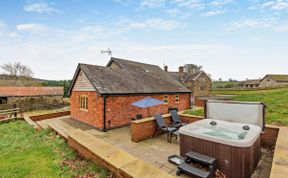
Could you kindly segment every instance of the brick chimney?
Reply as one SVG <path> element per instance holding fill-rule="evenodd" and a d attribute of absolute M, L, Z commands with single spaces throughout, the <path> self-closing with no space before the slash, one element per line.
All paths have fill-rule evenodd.
<path fill-rule="evenodd" d="M 184 73 L 184 68 L 185 67 L 181 66 L 179 68 L 179 73 Z"/>
<path fill-rule="evenodd" d="M 168 66 L 166 64 L 164 67 L 164 71 L 167 72 L 168 72 Z"/>

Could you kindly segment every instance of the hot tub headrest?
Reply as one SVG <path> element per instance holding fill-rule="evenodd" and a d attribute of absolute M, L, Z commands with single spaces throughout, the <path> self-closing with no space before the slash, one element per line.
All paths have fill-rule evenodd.
<path fill-rule="evenodd" d="M 218 120 L 222 120 L 226 121 L 244 123 L 257 125 L 260 126 L 264 131 L 265 123 L 265 104 L 258 102 L 237 102 L 231 101 L 213 100 L 209 100 L 206 102 L 205 109 L 205 117 Z"/>

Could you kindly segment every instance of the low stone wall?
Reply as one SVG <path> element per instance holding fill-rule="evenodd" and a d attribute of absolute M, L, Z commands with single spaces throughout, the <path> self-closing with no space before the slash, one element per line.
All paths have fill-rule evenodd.
<path fill-rule="evenodd" d="M 153 137 L 157 128 L 157 125 L 154 117 L 148 117 L 150 118 L 146 118 L 139 120 L 131 121 L 131 141 L 136 142 L 138 142 Z M 197 121 L 201 119 L 203 119 L 203 117 L 202 117 L 187 115 L 179 113 L 180 120 L 184 123 L 189 123 Z M 171 124 L 171 118 L 170 114 L 164 114 L 166 115 L 162 115 L 167 125 Z"/>
<path fill-rule="evenodd" d="M 0 109 L 7 109 L 12 107 L 15 105 L 21 109 L 21 111 L 25 111 L 41 109 L 52 107 L 63 105 L 63 96 L 31 96 L 27 97 L 7 97 L 7 104 L 4 104 L 0 105 Z"/>
<path fill-rule="evenodd" d="M 47 114 L 40 115 L 34 116 L 30 116 L 30 119 L 33 121 L 39 121 L 43 120 L 48 119 L 59 117 L 66 116 L 70 115 L 70 111 L 64 111 L 62 112 L 58 112 Z"/>

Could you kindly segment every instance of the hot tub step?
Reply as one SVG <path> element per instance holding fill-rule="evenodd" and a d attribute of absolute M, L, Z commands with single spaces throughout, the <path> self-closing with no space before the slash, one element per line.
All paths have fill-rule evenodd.
<path fill-rule="evenodd" d="M 177 173 L 175 173 L 179 176 L 182 172 L 192 176 L 195 177 L 195 176 L 197 177 L 204 178 L 208 178 L 212 175 L 210 171 L 204 171 L 195 167 L 184 162 L 185 163 L 180 164 L 178 167 Z"/>
<path fill-rule="evenodd" d="M 186 159 L 188 163 L 191 161 L 193 161 L 204 164 L 210 166 L 215 166 L 216 162 L 216 158 L 205 155 L 202 154 L 197 152 L 191 151 L 185 154 Z"/>

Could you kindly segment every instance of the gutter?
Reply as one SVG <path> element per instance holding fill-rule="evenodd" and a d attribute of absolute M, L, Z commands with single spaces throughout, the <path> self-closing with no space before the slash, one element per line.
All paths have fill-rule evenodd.
<path fill-rule="evenodd" d="M 103 132 L 107 132 L 106 125 L 106 99 L 109 97 L 106 95 L 105 94 L 103 100 L 104 100 L 103 115 Z"/>

